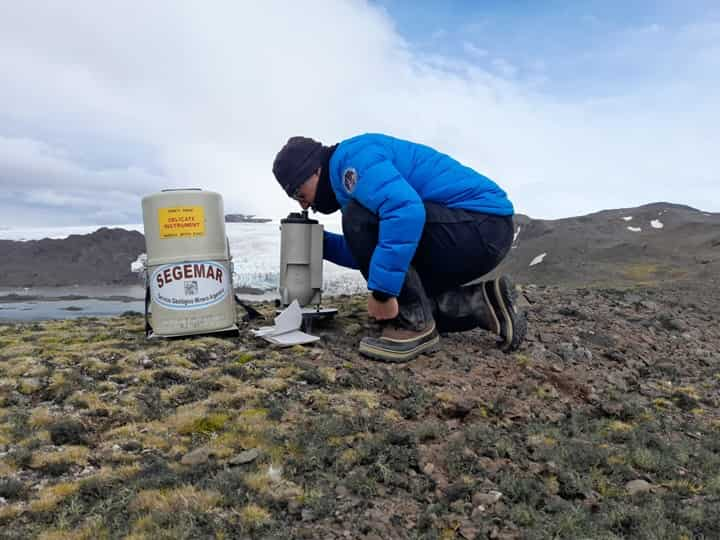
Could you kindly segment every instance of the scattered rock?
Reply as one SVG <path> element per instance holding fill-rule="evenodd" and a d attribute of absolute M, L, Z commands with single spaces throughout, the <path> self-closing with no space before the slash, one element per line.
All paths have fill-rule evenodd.
<path fill-rule="evenodd" d="M 191 466 L 195 466 L 203 464 L 208 462 L 212 454 L 210 449 L 205 446 L 196 449 L 184 455 L 181 459 L 181 464 Z"/>
<path fill-rule="evenodd" d="M 473 510 L 471 514 L 471 519 L 476 522 L 481 522 L 485 519 L 485 515 L 487 510 L 487 508 L 481 505 L 480 506 L 476 506 Z"/>
<path fill-rule="evenodd" d="M 144 355 L 139 359 L 139 364 L 144 368 L 149 369 L 147 368 L 151 368 L 154 366 L 154 362 L 146 355 Z"/>
<path fill-rule="evenodd" d="M 455 482 L 455 483 L 448 485 L 445 490 L 445 495 L 448 501 L 453 502 L 465 498 L 469 494 L 470 488 L 468 485 L 463 482 Z"/>
<path fill-rule="evenodd" d="M 628 391 L 628 385 L 625 379 L 621 374 L 617 373 L 611 373 L 606 376 L 606 380 L 618 389 L 624 392 Z"/>
<path fill-rule="evenodd" d="M 652 311 L 654 312 L 659 310 L 659 306 L 656 302 L 645 300 L 643 300 L 638 304 L 647 310 Z"/>
<path fill-rule="evenodd" d="M 458 529 L 458 531 L 463 538 L 467 540 L 473 540 L 477 538 L 479 533 L 480 533 L 480 529 L 476 526 L 469 522 L 463 522 Z"/>
<path fill-rule="evenodd" d="M 640 493 L 651 491 L 656 487 L 645 480 L 640 479 L 636 479 L 626 483 L 625 488 L 631 496 Z"/>
<path fill-rule="evenodd" d="M 556 351 L 564 361 L 569 362 L 575 359 L 575 349 L 573 343 L 564 342 L 559 344 Z"/>
<path fill-rule="evenodd" d="M 554 495 L 549 498 L 545 508 L 551 514 L 558 514 L 562 512 L 566 512 L 572 509 L 572 504 L 564 499 L 558 495 Z"/>
<path fill-rule="evenodd" d="M 677 318 L 662 318 L 660 320 L 662 327 L 666 329 L 666 330 L 683 332 L 688 330 L 689 326 L 687 322 L 681 319 Z"/>
<path fill-rule="evenodd" d="M 142 450 L 143 446 L 139 441 L 133 440 L 129 440 L 131 441 L 124 442 L 121 446 L 122 450 L 129 452 L 135 452 L 141 450 Z"/>
<path fill-rule="evenodd" d="M 495 491 L 490 491 L 487 493 L 475 493 L 472 497 L 472 502 L 475 507 L 479 506 L 483 506 L 488 507 L 499 501 L 502 497 L 502 493 Z"/>
<path fill-rule="evenodd" d="M 3 504 L 10 500 L 16 500 L 24 497 L 27 489 L 23 482 L 15 478 L 7 477 L 9 478 L 0 478 L 0 498 L 4 502 L 0 503 Z"/>
<path fill-rule="evenodd" d="M 86 432 L 85 426 L 78 419 L 67 419 L 58 422 L 49 426 L 48 430 L 53 444 L 59 445 L 72 444 L 70 445 L 86 444 L 85 436 Z"/>
<path fill-rule="evenodd" d="M 459 396 L 454 396 L 449 400 L 441 402 L 441 409 L 442 415 L 446 418 L 463 418 L 469 414 L 477 405 L 476 401 L 472 399 Z"/>
<path fill-rule="evenodd" d="M 250 463 L 259 457 L 260 453 L 257 449 L 250 449 L 244 451 L 230 459 L 229 462 L 232 465 L 240 465 Z"/>
<path fill-rule="evenodd" d="M 545 344 L 553 343 L 555 339 L 553 335 L 546 333 L 539 333 L 538 336 L 539 341 Z"/>

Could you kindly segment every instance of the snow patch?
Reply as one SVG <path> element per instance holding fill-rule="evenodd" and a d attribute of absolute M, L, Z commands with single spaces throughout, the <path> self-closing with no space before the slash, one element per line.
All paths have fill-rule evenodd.
<path fill-rule="evenodd" d="M 530 263 L 529 266 L 531 267 L 542 262 L 547 254 L 548 253 L 542 253 L 534 258 Z"/>
<path fill-rule="evenodd" d="M 628 226 L 627 229 L 632 232 L 641 232 L 642 230 L 642 229 L 638 227 L 634 227 Z"/>
<path fill-rule="evenodd" d="M 513 243 L 515 243 L 516 242 L 521 230 L 521 226 L 518 226 L 518 227 L 515 233 L 514 234 L 513 239 Z"/>
<path fill-rule="evenodd" d="M 659 220 L 652 220 L 651 222 L 651 226 L 656 229 L 661 229 L 664 227 L 663 223 Z"/>
<path fill-rule="evenodd" d="M 626 216 L 622 218 L 624 221 L 631 221 L 633 218 L 633 216 Z"/>

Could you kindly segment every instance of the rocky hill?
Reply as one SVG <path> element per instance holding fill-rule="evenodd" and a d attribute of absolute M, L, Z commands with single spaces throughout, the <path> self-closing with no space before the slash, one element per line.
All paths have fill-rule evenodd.
<path fill-rule="evenodd" d="M 686 206 L 663 203 L 656 203 L 639 207 L 604 211 L 584 216 L 555 220 L 536 220 L 520 214 L 515 217 L 516 236 L 513 248 L 500 270 L 509 273 L 519 282 L 561 286 L 656 284 L 662 281 L 682 279 L 704 279 L 720 275 L 720 214 L 703 212 Z"/>
<path fill-rule="evenodd" d="M 78 284 L 91 285 L 110 285 L 133 284 L 138 282 L 137 275 L 130 272 L 130 263 L 145 251 L 145 240 L 141 232 L 118 229 L 101 228 L 89 235 L 72 235 L 65 239 L 46 239 L 20 242 L 16 241 L 0 240 L 0 287 L 69 286 Z"/>

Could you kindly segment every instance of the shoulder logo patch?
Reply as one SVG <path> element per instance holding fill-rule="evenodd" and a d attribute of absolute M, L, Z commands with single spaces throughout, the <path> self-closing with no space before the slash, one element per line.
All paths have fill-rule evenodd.
<path fill-rule="evenodd" d="M 345 189 L 348 193 L 352 193 L 356 185 L 358 176 L 357 171 L 353 168 L 347 168 L 343 173 L 343 185 Z"/>

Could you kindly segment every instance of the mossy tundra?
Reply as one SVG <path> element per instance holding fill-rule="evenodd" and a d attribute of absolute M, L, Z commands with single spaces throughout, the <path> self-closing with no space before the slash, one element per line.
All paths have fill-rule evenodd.
<path fill-rule="evenodd" d="M 0 325 L 0 538 L 83 539 L 230 538 L 421 538 L 425 539 L 518 538 L 720 538 L 720 343 L 718 290 L 703 293 L 689 285 L 631 290 L 526 288 L 531 329 L 528 341 L 515 356 L 498 352 L 491 336 L 478 332 L 444 336 L 442 350 L 406 365 L 387 365 L 366 361 L 354 352 L 361 334 L 378 330 L 363 314 L 363 297 L 335 298 L 339 319 L 314 329 L 324 338 L 316 346 L 275 349 L 243 330 L 239 337 L 200 337 L 145 341 L 141 316 Z M 269 315 L 273 306 L 259 305 Z"/>

